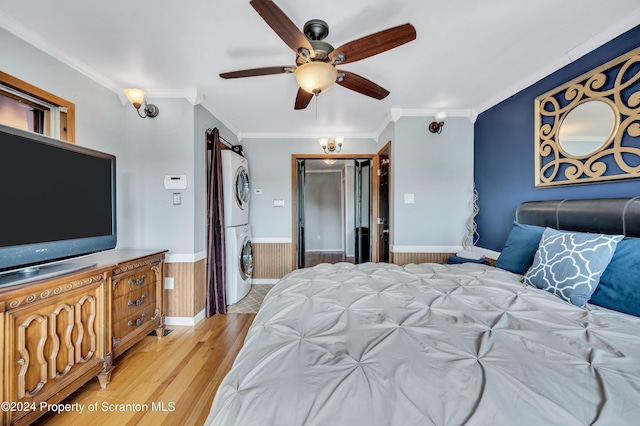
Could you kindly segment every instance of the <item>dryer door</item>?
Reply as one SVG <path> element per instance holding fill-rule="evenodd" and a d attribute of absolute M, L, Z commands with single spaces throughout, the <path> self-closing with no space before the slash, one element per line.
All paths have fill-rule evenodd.
<path fill-rule="evenodd" d="M 249 201 L 250 196 L 249 177 L 246 169 L 242 166 L 237 169 L 235 179 L 235 183 L 234 188 L 236 201 L 239 207 L 244 210 L 247 206 Z"/>
<path fill-rule="evenodd" d="M 249 237 L 245 237 L 242 243 L 239 260 L 239 271 L 243 281 L 251 277 L 253 266 L 253 260 L 252 245 L 251 241 Z"/>

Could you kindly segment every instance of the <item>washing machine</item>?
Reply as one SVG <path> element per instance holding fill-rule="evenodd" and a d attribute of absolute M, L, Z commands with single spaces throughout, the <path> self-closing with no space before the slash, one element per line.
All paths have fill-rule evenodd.
<path fill-rule="evenodd" d="M 251 229 L 249 224 L 226 228 L 226 291 L 227 305 L 235 304 L 247 295 L 251 288 L 251 280 L 253 265 L 253 257 L 251 237 Z"/>
<path fill-rule="evenodd" d="M 248 161 L 242 156 L 230 150 L 222 150 L 221 155 L 223 178 L 224 213 L 225 227 L 243 225 L 249 223 L 249 201 L 250 195 L 249 174 Z"/>

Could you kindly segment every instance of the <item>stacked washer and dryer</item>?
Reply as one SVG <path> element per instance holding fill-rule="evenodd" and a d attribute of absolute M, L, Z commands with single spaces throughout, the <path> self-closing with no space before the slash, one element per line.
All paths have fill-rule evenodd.
<path fill-rule="evenodd" d="M 253 257 L 251 237 L 251 229 L 249 223 L 249 202 L 250 194 L 248 162 L 244 157 L 230 150 L 222 150 L 221 154 L 223 177 L 224 214 L 225 228 L 226 260 L 226 289 L 227 305 L 235 304 L 247 295 L 251 288 L 251 278 L 253 266 Z"/>

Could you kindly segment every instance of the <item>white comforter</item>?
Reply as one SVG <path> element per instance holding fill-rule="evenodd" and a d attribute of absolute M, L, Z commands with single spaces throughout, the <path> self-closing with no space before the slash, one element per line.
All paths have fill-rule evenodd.
<path fill-rule="evenodd" d="M 640 425 L 640 318 L 590 306 L 582 310 L 551 294 L 519 283 L 520 276 L 498 269 L 476 264 L 452 265 L 427 264 L 400 266 L 381 264 L 352 265 L 343 263 L 293 271 L 271 290 L 258 313 L 232 369 L 219 388 L 206 424 L 223 425 L 498 425 Z"/>

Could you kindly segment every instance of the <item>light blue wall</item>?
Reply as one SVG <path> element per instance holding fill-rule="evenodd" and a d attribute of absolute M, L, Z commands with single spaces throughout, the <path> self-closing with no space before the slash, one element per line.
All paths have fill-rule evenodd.
<path fill-rule="evenodd" d="M 122 139 L 123 111 L 122 104 L 116 94 L 56 59 L 48 55 L 3 29 L 0 27 L 0 70 L 76 104 L 76 144 L 94 149 L 109 152 L 116 155 Z"/>
<path fill-rule="evenodd" d="M 249 164 L 252 191 L 257 188 L 262 189 L 262 195 L 256 195 L 252 193 L 250 201 L 250 222 L 254 238 L 281 239 L 291 239 L 292 235 L 292 154 L 323 154 L 317 139 L 306 138 L 300 139 L 284 139 L 252 138 L 241 140 L 241 144 Z M 346 138 L 340 154 L 375 154 L 379 147 L 374 139 L 354 139 Z M 285 199 L 285 207 L 273 207 L 273 199 Z"/>
<path fill-rule="evenodd" d="M 127 232 L 120 235 L 121 245 L 129 247 L 162 248 L 169 248 L 172 254 L 194 253 L 194 153 L 193 134 L 194 108 L 186 99 L 149 99 L 148 101 L 157 105 L 160 112 L 156 118 L 141 119 L 130 104 L 123 105 L 124 125 L 122 129 L 124 145 L 118 158 L 118 179 L 121 183 L 118 198 L 123 201 L 118 210 L 123 222 L 128 228 Z M 188 186 L 186 190 L 174 191 L 164 189 L 164 176 L 169 174 L 186 175 Z M 173 192 L 181 192 L 182 204 L 173 206 Z"/>
<path fill-rule="evenodd" d="M 204 132 L 209 128 L 218 127 L 223 137 L 233 144 L 239 143 L 236 136 L 214 116 L 201 106 L 194 106 L 184 99 L 148 99 L 159 107 L 160 113 L 155 119 L 140 119 L 130 104 L 123 105 L 116 94 L 84 75 L 0 28 L 0 69 L 76 104 L 76 144 L 111 153 L 117 156 L 118 234 L 120 247 L 167 248 L 170 254 L 200 256 L 205 249 L 206 233 L 206 157 Z M 381 134 L 379 140 L 360 138 L 346 139 L 342 154 L 375 154 L 387 141 L 392 140 L 392 209 L 395 245 L 459 245 L 464 229 L 470 181 L 473 129 L 467 118 L 449 118 L 442 135 L 432 135 L 426 129 L 431 118 L 402 117 L 397 123 L 390 123 Z M 240 141 L 249 161 L 253 188 L 262 188 L 263 195 L 252 194 L 250 220 L 255 238 L 291 239 L 291 154 L 322 154 L 316 138 L 286 139 L 253 138 Z M 172 191 L 163 189 L 163 179 L 165 174 L 186 174 L 189 187 L 182 192 L 182 204 L 176 207 L 172 202 Z M 404 193 L 415 193 L 416 205 L 404 205 L 401 198 Z M 273 199 L 285 199 L 285 208 L 273 207 Z"/>
<path fill-rule="evenodd" d="M 118 247 L 132 247 L 144 249 L 169 249 L 171 254 L 193 257 L 205 250 L 206 232 L 205 156 L 204 133 L 208 127 L 219 127 L 224 138 L 233 143 L 237 141 L 234 135 L 211 114 L 200 106 L 193 107 L 186 99 L 148 99 L 160 109 L 158 117 L 141 119 L 129 103 L 123 105 L 118 95 L 88 77 L 0 28 L 0 69 L 13 76 L 75 103 L 76 107 L 76 144 L 114 154 L 117 160 Z M 186 174 L 188 181 L 187 191 L 173 191 L 164 189 L 163 181 L 165 174 Z M 182 192 L 182 205 L 173 206 L 172 192 Z"/>
<path fill-rule="evenodd" d="M 470 213 L 469 203 L 472 194 L 473 174 L 473 124 L 468 118 L 456 117 L 448 118 L 441 134 L 433 134 L 428 131 L 428 126 L 434 117 L 402 117 L 395 123 L 392 144 L 391 178 L 393 185 L 393 210 L 392 245 L 397 246 L 418 246 L 447 247 L 460 246 L 466 232 L 465 223 Z M 404 204 L 404 194 L 414 194 L 415 204 Z"/>

